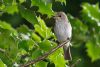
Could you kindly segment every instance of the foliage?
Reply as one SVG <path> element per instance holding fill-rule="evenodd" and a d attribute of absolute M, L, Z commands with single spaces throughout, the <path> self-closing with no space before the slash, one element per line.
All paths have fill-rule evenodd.
<path fill-rule="evenodd" d="M 56 46 L 57 46 L 56 38 L 52 30 L 52 27 L 48 27 L 46 22 L 47 22 L 46 20 L 52 17 L 54 14 L 53 6 L 52 6 L 54 2 L 60 2 L 62 5 L 62 3 L 66 5 L 66 0 L 1 0 L 0 3 L 0 67 L 13 67 L 11 66 L 17 67 L 21 64 L 23 64 L 31 60 L 37 59 L 40 55 L 41 56 Z M 85 45 L 86 56 L 87 56 L 92 59 L 90 60 L 93 62 L 97 62 L 95 61 L 100 60 L 100 20 L 100 12 L 99 3 L 96 4 L 82 3 L 81 8 L 82 6 L 82 9 L 79 18 L 74 17 L 70 14 L 68 14 L 68 17 L 71 24 L 73 28 L 73 32 L 72 43 L 73 44 L 72 49 L 72 56 L 73 58 L 72 63 L 76 62 L 75 58 L 82 59 L 82 61 L 86 62 L 82 56 L 77 52 L 74 51 L 77 49 L 80 51 L 79 48 L 84 45 Z M 68 66 L 69 62 L 65 60 L 64 59 L 63 54 L 63 50 L 64 49 L 60 48 L 52 54 L 43 60 L 32 65 L 29 67 L 64 67 Z M 15 27 L 14 28 L 12 24 L 10 24 L 13 20 L 14 25 L 18 24 L 14 22 L 19 21 L 24 23 L 23 26 L 20 22 L 20 26 Z M 76 66 L 79 67 L 84 67 L 84 65 L 85 64 L 81 64 L 82 66 Z M 20 19 L 17 18 L 20 17 Z M 31 25 L 32 27 L 29 26 Z M 45 16 L 46 14 L 46 18 Z M 67 62 L 67 66 L 66 64 Z M 14 18 L 16 19 L 13 19 Z"/>
<path fill-rule="evenodd" d="M 93 62 L 94 61 L 98 59 L 100 59 L 100 57 L 97 56 L 100 56 L 100 51 L 99 53 L 100 46 L 99 48 L 100 44 L 100 31 L 99 33 L 100 29 L 100 13 L 99 4 L 98 3 L 95 5 L 91 5 L 87 3 L 86 3 L 82 5 L 83 9 L 82 12 L 82 16 L 83 20 L 87 20 L 85 21 L 88 26 L 88 32 L 89 30 L 88 35 L 88 42 L 86 44 L 88 54 L 91 58 Z M 91 46 L 88 45 L 92 44 L 91 45 Z M 92 48 L 93 47 L 95 48 Z"/>

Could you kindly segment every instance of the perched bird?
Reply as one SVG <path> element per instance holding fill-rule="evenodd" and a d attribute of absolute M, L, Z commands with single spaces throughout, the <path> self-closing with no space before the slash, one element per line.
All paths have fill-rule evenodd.
<path fill-rule="evenodd" d="M 57 12 L 55 16 L 54 15 L 55 23 L 54 28 L 54 32 L 56 36 L 59 43 L 65 42 L 66 41 L 70 41 L 63 46 L 64 54 L 64 58 L 67 60 L 72 60 L 71 54 L 70 51 L 70 42 L 72 34 L 72 28 L 70 22 L 69 22 L 67 17 L 65 13 L 63 12 Z"/>

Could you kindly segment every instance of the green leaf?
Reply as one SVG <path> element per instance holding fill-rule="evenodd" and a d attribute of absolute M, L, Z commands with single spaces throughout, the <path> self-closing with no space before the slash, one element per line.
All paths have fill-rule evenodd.
<path fill-rule="evenodd" d="M 12 0 L 5 0 L 1 3 L 0 10 L 0 11 L 5 12 L 9 13 L 7 14 L 12 14 L 13 16 L 14 13 L 18 13 L 18 7 L 16 1 Z M 12 9 L 13 9 L 13 10 L 12 11 Z"/>
<path fill-rule="evenodd" d="M 49 40 L 46 40 L 42 41 L 39 45 L 40 49 L 44 50 L 45 51 L 49 51 L 52 47 L 52 45 L 50 41 Z"/>
<path fill-rule="evenodd" d="M 18 47 L 21 48 L 22 48 L 28 51 L 28 45 L 26 40 L 22 40 L 24 41 L 19 42 Z"/>
<path fill-rule="evenodd" d="M 32 59 L 36 59 L 42 55 L 42 51 L 38 49 L 37 49 L 33 51 L 32 55 Z"/>
<path fill-rule="evenodd" d="M 50 18 L 54 13 L 52 9 L 52 4 L 51 3 L 45 4 L 47 3 L 42 0 L 31 0 L 32 2 L 32 6 L 38 6 L 39 8 L 39 10 L 38 11 L 43 14 L 47 14 Z"/>
<path fill-rule="evenodd" d="M 86 34 L 88 30 L 88 26 L 84 24 L 84 21 L 83 23 L 80 19 L 76 18 L 72 17 L 74 16 L 68 15 L 70 23 L 71 23 L 73 32 L 73 40 L 76 40 L 74 42 L 78 44 L 79 42 L 79 44 L 83 42 L 83 41 L 87 41 L 87 39 Z M 81 33 L 80 34 L 80 32 L 81 32 Z M 77 33 L 79 34 L 76 34 Z M 77 37 L 78 37 L 78 38 L 77 39 Z"/>
<path fill-rule="evenodd" d="M 0 67 L 7 67 L 2 61 L 0 58 Z"/>
<path fill-rule="evenodd" d="M 16 59 L 16 55 L 18 51 L 18 43 L 15 39 L 16 37 L 12 35 L 12 32 L 8 30 L 2 29 L 0 29 L 0 47 L 4 49 L 6 51 L 7 55 L 8 57 L 9 55 L 10 60 L 2 60 L 6 62 L 7 61 L 11 61 L 8 63 L 13 63 L 11 62 L 13 58 L 13 61 L 17 60 Z M 8 64 L 7 62 L 6 64 Z"/>
<path fill-rule="evenodd" d="M 96 45 L 93 41 L 88 41 L 86 44 L 88 56 L 91 57 L 91 58 L 93 62 L 99 59 L 100 59 L 100 45 Z"/>
<path fill-rule="evenodd" d="M 54 36 L 54 35 L 51 30 L 51 29 L 47 27 L 44 21 L 39 17 L 38 19 L 39 23 L 39 25 L 37 24 L 33 27 L 35 27 L 35 30 L 38 34 L 39 32 L 39 35 L 43 37 L 45 39 L 47 39 L 53 36 Z"/>
<path fill-rule="evenodd" d="M 18 8 L 17 5 L 12 5 L 10 6 L 6 6 L 3 10 L 8 13 L 11 14 L 17 13 L 18 12 Z M 12 11 L 12 9 L 13 9 L 13 10 Z"/>
<path fill-rule="evenodd" d="M 21 25 L 21 26 L 17 28 L 17 31 L 20 33 L 25 33 L 26 34 L 30 32 L 30 29 L 25 25 Z"/>
<path fill-rule="evenodd" d="M 61 49 L 59 49 L 52 54 L 47 58 L 51 59 L 49 60 L 55 64 L 55 67 L 66 67 L 66 62 L 63 55 L 62 56 L 63 50 L 64 49 L 59 48 Z M 61 62 L 58 62 L 59 61 Z"/>
<path fill-rule="evenodd" d="M 33 32 L 32 35 L 33 40 L 37 42 L 41 42 L 41 38 L 36 34 Z"/>
<path fill-rule="evenodd" d="M 12 26 L 4 21 L 0 21 L 0 28 L 6 29 L 11 31 L 17 34 L 16 30 L 15 29 L 11 27 Z"/>
<path fill-rule="evenodd" d="M 26 34 L 20 34 L 19 37 L 19 43 L 18 44 L 19 48 L 25 49 L 27 51 L 32 49 L 34 45 L 34 41 Z"/>
<path fill-rule="evenodd" d="M 94 5 L 89 4 L 87 3 L 83 3 L 82 6 L 83 9 L 81 13 L 82 13 L 82 15 L 83 19 L 87 21 L 87 22 L 94 23 L 94 21 L 97 22 L 98 25 L 100 21 L 100 13 L 99 4 L 98 3 Z"/>
<path fill-rule="evenodd" d="M 22 6 L 19 6 L 19 9 L 20 13 L 22 16 L 24 18 L 34 26 L 34 24 L 38 24 L 37 17 L 36 19 L 35 13 L 27 9 Z"/>
<path fill-rule="evenodd" d="M 36 63 L 35 67 L 47 67 L 48 62 L 40 61 L 41 62 Z"/>

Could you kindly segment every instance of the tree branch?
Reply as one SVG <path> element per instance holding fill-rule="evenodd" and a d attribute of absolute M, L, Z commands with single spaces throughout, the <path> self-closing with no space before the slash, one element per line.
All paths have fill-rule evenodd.
<path fill-rule="evenodd" d="M 0 47 L 0 52 L 5 53 L 5 50 L 1 48 Z"/>
<path fill-rule="evenodd" d="M 82 59 L 78 59 L 75 63 L 70 66 L 71 67 L 75 67 L 81 60 Z"/>
<path fill-rule="evenodd" d="M 21 67 L 26 67 L 30 65 L 40 61 L 44 59 L 51 54 L 64 45 L 70 41 L 66 41 L 62 43 L 50 50 L 50 51 L 46 53 L 42 56 L 41 56 L 34 60 L 30 61 L 25 64 L 18 66 Z"/>

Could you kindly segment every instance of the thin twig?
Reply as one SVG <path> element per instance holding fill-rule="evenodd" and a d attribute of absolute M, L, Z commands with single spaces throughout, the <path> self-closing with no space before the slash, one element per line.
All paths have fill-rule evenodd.
<path fill-rule="evenodd" d="M 1 48 L 0 47 L 0 52 L 5 53 L 5 50 Z"/>
<path fill-rule="evenodd" d="M 26 67 L 40 61 L 44 59 L 51 54 L 64 45 L 70 41 L 65 41 L 67 42 L 64 42 L 55 47 L 48 52 L 46 53 L 42 56 L 41 56 L 34 60 L 30 61 L 25 64 L 18 66 L 21 67 Z"/>
<path fill-rule="evenodd" d="M 75 63 L 70 66 L 71 67 L 75 67 L 75 65 L 77 65 L 81 60 L 82 59 L 78 59 Z"/>

